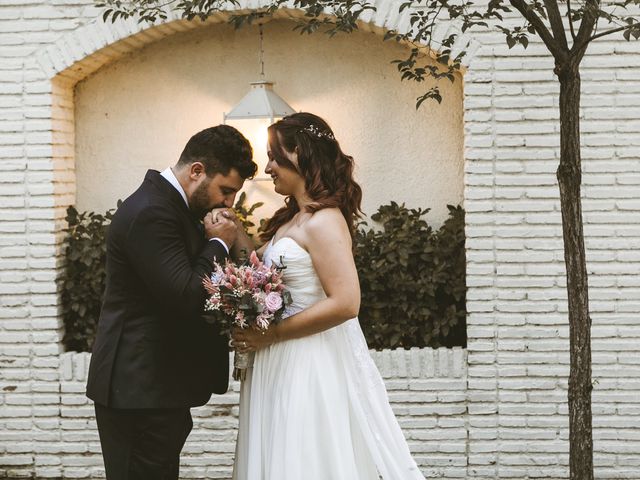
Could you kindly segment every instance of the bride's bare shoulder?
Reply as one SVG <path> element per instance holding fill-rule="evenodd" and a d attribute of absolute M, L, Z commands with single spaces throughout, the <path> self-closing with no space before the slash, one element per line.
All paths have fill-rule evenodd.
<path fill-rule="evenodd" d="M 324 208 L 314 213 L 307 221 L 304 226 L 307 234 L 311 239 L 316 238 L 322 238 L 339 236 L 340 237 L 350 238 L 349 228 L 341 211 L 337 208 Z"/>

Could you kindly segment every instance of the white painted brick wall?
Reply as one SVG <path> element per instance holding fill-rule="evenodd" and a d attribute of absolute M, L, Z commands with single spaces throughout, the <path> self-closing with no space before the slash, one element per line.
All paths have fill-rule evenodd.
<path fill-rule="evenodd" d="M 558 159 L 558 86 L 551 73 L 552 64 L 539 42 L 533 41 L 528 51 L 507 49 L 500 35 L 485 32 L 474 36 L 465 86 L 465 124 L 466 140 L 465 187 L 469 345 L 464 355 L 455 354 L 455 374 L 436 371 L 442 352 L 423 351 L 419 366 L 397 360 L 398 353 L 376 353 L 396 410 L 418 460 L 430 477 L 479 479 L 568 478 L 568 424 L 566 402 L 568 367 L 568 327 L 558 193 L 554 174 Z M 134 22 L 111 26 L 101 24 L 92 0 L 2 0 L 0 7 L 0 477 L 85 478 L 102 476 L 91 409 L 82 394 L 86 355 L 61 354 L 56 276 L 61 263 L 59 246 L 65 206 L 74 202 L 73 139 L 73 84 L 106 63 L 148 43 L 196 25 L 177 22 L 141 32 Z M 611 37 L 592 45 L 582 68 L 583 200 L 593 326 L 594 434 L 596 478 L 640 479 L 640 172 L 640 45 Z M 192 478 L 227 478 L 230 466 L 237 395 L 232 393 L 195 412 L 196 427 L 185 450 L 183 475 Z M 407 21 L 383 1 L 373 20 L 378 26 L 396 27 Z"/>
<path fill-rule="evenodd" d="M 466 478 L 467 427 L 464 415 L 466 410 L 466 351 L 460 348 L 439 350 L 423 349 L 371 352 L 386 383 L 391 403 L 418 462 L 429 476 L 444 478 Z M 70 352 L 60 355 L 57 390 L 41 398 L 43 404 L 42 417 L 36 420 L 36 428 L 41 431 L 36 437 L 24 432 L 5 439 L 14 440 L 5 452 L 5 457 L 22 458 L 26 471 L 34 472 L 38 477 L 89 478 L 104 478 L 104 473 L 92 402 L 84 394 L 90 354 Z M 193 410 L 194 428 L 184 448 L 182 457 L 181 478 L 230 478 L 238 420 L 239 384 L 233 381 L 228 394 L 213 397 L 207 405 Z M 21 415 L 20 406 L 31 403 L 31 395 L 13 396 L 16 405 L 6 411 L 8 415 Z M 44 408 L 51 408 L 51 413 L 45 412 Z M 28 455 L 17 456 L 21 451 Z"/>

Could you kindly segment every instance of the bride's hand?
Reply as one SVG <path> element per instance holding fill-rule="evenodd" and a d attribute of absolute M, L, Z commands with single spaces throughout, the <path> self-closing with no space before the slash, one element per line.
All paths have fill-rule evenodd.
<path fill-rule="evenodd" d="M 272 324 L 267 330 L 260 330 L 252 328 L 241 329 L 239 328 L 235 328 L 232 333 L 232 340 L 236 351 L 242 353 L 260 350 L 269 346 L 277 341 L 275 328 Z"/>
<path fill-rule="evenodd" d="M 213 223 L 217 223 L 220 219 L 219 217 L 221 216 L 232 221 L 237 224 L 239 220 L 237 216 L 233 210 L 225 207 L 226 208 L 214 208 L 209 212 L 212 216 Z"/>

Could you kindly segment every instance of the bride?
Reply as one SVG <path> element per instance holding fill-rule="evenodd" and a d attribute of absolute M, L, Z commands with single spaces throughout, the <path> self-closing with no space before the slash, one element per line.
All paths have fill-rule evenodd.
<path fill-rule="evenodd" d="M 292 295 L 293 303 L 287 307 L 284 320 L 263 333 L 249 329 L 235 331 L 233 340 L 236 350 L 255 352 L 254 365 L 248 371 L 240 393 L 240 421 L 233 476 L 233 480 L 407 480 L 424 478 L 411 456 L 408 446 L 390 406 L 383 381 L 371 358 L 357 318 L 360 302 L 359 282 L 352 253 L 352 240 L 360 212 L 361 190 L 353 178 L 353 159 L 343 153 L 328 124 L 311 113 L 295 113 L 269 126 L 267 174 L 272 176 L 276 192 L 286 197 L 285 204 L 268 222 L 262 239 L 267 242 L 258 252 L 267 265 L 274 263 L 284 266 L 284 281 Z M 233 248 L 253 247 L 246 236 Z"/>

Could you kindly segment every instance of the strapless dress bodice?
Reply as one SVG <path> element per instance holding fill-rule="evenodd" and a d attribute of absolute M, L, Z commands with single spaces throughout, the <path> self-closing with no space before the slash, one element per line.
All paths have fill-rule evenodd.
<path fill-rule="evenodd" d="M 292 304 L 286 307 L 284 318 L 307 308 L 326 297 L 320 281 L 314 267 L 310 254 L 292 238 L 284 236 L 277 241 L 271 240 L 264 253 L 263 260 L 267 266 L 275 265 L 283 267 L 283 281 L 292 296 Z"/>

